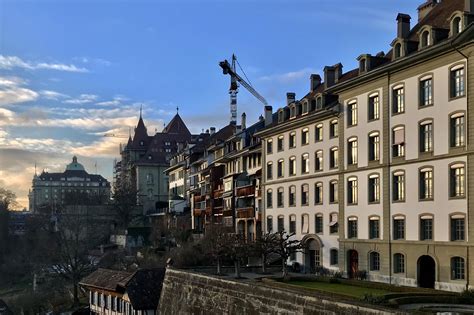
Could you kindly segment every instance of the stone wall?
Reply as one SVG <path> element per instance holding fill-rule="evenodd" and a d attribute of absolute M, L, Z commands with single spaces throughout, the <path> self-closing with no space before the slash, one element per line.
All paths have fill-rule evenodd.
<path fill-rule="evenodd" d="M 190 272 L 172 269 L 168 269 L 165 276 L 158 310 L 158 314 L 194 314 L 237 314 L 241 315 L 260 314 L 386 314 L 395 313 L 395 311 L 380 309 L 373 309 L 369 306 L 360 305 L 351 301 L 343 302 L 329 297 L 322 297 L 313 292 L 309 293 L 302 290 L 284 288 L 279 285 L 261 282 L 257 283 L 251 280 L 245 281 L 233 281 Z"/>

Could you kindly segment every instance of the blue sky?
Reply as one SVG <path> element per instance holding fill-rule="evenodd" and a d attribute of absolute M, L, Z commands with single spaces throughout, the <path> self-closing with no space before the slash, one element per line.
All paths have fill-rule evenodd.
<path fill-rule="evenodd" d="M 356 66 L 356 59 L 360 54 L 387 51 L 396 33 L 396 16 L 399 11 L 412 15 L 412 25 L 416 23 L 416 8 L 421 2 L 405 0 L 288 0 L 140 1 L 87 0 L 83 1 L 0 0 L 0 185 L 14 190 L 24 206 L 36 162 L 39 170 L 61 171 L 75 153 L 91 172 L 96 162 L 100 173 L 111 178 L 113 157 L 118 157 L 118 146 L 124 139 L 102 137 L 107 132 L 123 135 L 136 123 L 139 107 L 143 104 L 145 121 L 150 132 L 161 129 L 173 116 L 178 105 L 180 114 L 194 133 L 211 126 L 222 127 L 228 122 L 229 113 L 228 96 L 229 78 L 222 74 L 217 63 L 235 53 L 254 86 L 275 109 L 284 104 L 286 92 L 293 91 L 299 98 L 308 92 L 310 73 L 322 73 L 323 66 L 343 62 L 345 72 Z M 250 122 L 257 120 L 263 106 L 242 88 L 238 96 L 239 114 L 245 111 Z"/>

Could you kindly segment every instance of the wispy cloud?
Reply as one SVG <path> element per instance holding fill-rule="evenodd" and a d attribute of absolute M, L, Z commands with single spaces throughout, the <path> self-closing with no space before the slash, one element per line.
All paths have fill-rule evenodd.
<path fill-rule="evenodd" d="M 90 71 L 83 67 L 79 67 L 73 64 L 54 63 L 26 61 L 16 56 L 8 56 L 0 55 L 0 69 L 4 69 L 9 70 L 16 68 L 31 70 L 52 70 L 59 71 L 72 72 L 85 73 Z"/>
<path fill-rule="evenodd" d="M 98 100 L 99 97 L 97 95 L 91 94 L 82 94 L 77 98 L 69 99 L 62 102 L 68 104 L 73 104 L 77 105 L 84 104 L 92 103 Z"/>
<path fill-rule="evenodd" d="M 62 99 L 70 97 L 69 96 L 65 94 L 50 90 L 41 90 L 43 91 L 39 91 L 39 93 L 43 98 L 51 100 L 57 100 Z"/>
<path fill-rule="evenodd" d="M 259 80 L 266 81 L 277 81 L 281 83 L 290 83 L 299 80 L 303 78 L 309 78 L 309 76 L 314 70 L 310 68 L 305 68 L 300 70 L 294 71 L 292 71 L 285 73 L 269 75 L 259 77 Z"/>
<path fill-rule="evenodd" d="M 39 94 L 36 92 L 23 86 L 26 82 L 26 81 L 16 77 L 0 77 L 0 106 L 5 105 L 9 105 L 31 101 L 38 99 Z"/>

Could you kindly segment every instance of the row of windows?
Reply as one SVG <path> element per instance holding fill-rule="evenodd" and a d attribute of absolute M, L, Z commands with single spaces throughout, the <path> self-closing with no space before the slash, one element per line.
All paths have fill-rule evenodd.
<path fill-rule="evenodd" d="M 465 241 L 465 214 L 453 214 L 449 216 L 449 221 L 450 241 Z M 431 241 L 434 240 L 433 225 L 434 227 L 434 216 L 431 214 L 424 214 L 419 217 L 419 240 L 425 241 L 427 240 Z M 394 240 L 404 240 L 406 236 L 406 226 L 405 217 L 401 215 L 397 215 L 393 217 L 393 234 L 392 236 Z M 380 239 L 380 216 L 369 216 L 369 239 Z M 347 220 L 347 238 L 352 239 L 358 239 L 358 218 L 354 216 L 350 216 Z"/>
<path fill-rule="evenodd" d="M 323 150 L 319 150 L 314 153 L 314 172 L 318 172 L 323 171 L 324 167 L 324 157 Z M 338 147 L 330 148 L 329 155 L 329 165 L 331 169 L 338 169 Z M 300 159 L 301 163 L 301 174 L 309 174 L 310 170 L 310 155 L 311 154 L 307 153 L 302 154 Z M 295 156 L 289 157 L 288 166 L 288 176 L 293 176 L 297 175 L 297 160 Z M 285 176 L 285 160 L 280 158 L 277 162 L 277 177 L 281 178 Z M 267 180 L 273 179 L 273 162 L 267 162 L 266 176 Z"/>
<path fill-rule="evenodd" d="M 336 118 L 330 122 L 329 134 L 329 138 L 334 138 L 338 137 L 338 122 Z M 323 141 L 323 123 L 316 125 L 314 129 L 314 141 L 317 142 Z M 309 144 L 310 140 L 309 128 L 303 128 L 301 131 L 301 145 L 305 145 Z M 296 136 L 296 132 L 294 131 L 289 133 L 288 140 L 288 149 L 296 148 L 297 143 Z M 277 138 L 277 151 L 280 152 L 285 150 L 285 139 L 284 135 L 279 135 Z M 273 154 L 273 139 L 268 139 L 266 149 L 267 154 Z"/>
<path fill-rule="evenodd" d="M 338 180 L 333 180 L 329 182 L 329 202 L 334 203 L 338 202 Z M 314 184 L 314 204 L 317 205 L 323 204 L 323 182 L 318 182 Z M 301 206 L 308 206 L 310 202 L 309 188 L 309 184 L 302 184 L 300 187 L 300 196 Z M 288 206 L 292 207 L 297 205 L 296 186 L 293 185 L 288 188 Z M 285 206 L 285 193 L 283 187 L 279 187 L 277 190 L 277 207 L 281 208 Z M 266 208 L 273 208 L 273 189 L 267 189 L 266 196 Z"/>
<path fill-rule="evenodd" d="M 455 98 L 465 96 L 465 73 L 464 66 L 458 66 L 450 69 L 450 98 Z M 433 76 L 431 75 L 420 78 L 419 85 L 419 106 L 420 108 L 432 105 L 434 104 Z M 405 112 L 405 85 L 397 85 L 392 90 L 392 114 L 399 114 Z M 377 120 L 380 116 L 380 100 L 378 94 L 369 95 L 368 104 L 368 121 Z M 357 101 L 350 101 L 347 105 L 347 126 L 353 126 L 358 124 L 358 110 Z"/>
<path fill-rule="evenodd" d="M 324 216 L 321 212 L 314 215 L 314 234 L 324 234 Z M 328 219 L 329 234 L 334 234 L 338 233 L 338 213 L 330 213 Z M 309 234 L 309 215 L 304 213 L 301 217 L 301 234 Z M 287 231 L 290 233 L 297 233 L 296 215 L 293 214 L 289 216 L 289 228 Z M 285 218 L 282 214 L 277 217 L 277 231 L 280 232 L 285 231 Z M 273 216 L 269 215 L 271 216 L 267 216 L 267 232 L 272 234 L 273 230 Z"/>

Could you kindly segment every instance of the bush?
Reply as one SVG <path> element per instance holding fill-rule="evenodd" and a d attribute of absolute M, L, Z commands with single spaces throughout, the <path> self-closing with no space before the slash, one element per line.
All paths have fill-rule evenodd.
<path fill-rule="evenodd" d="M 365 293 L 361 299 L 362 300 L 365 302 L 372 304 L 381 304 L 385 301 L 384 296 L 380 296 L 374 295 L 370 293 Z"/>

